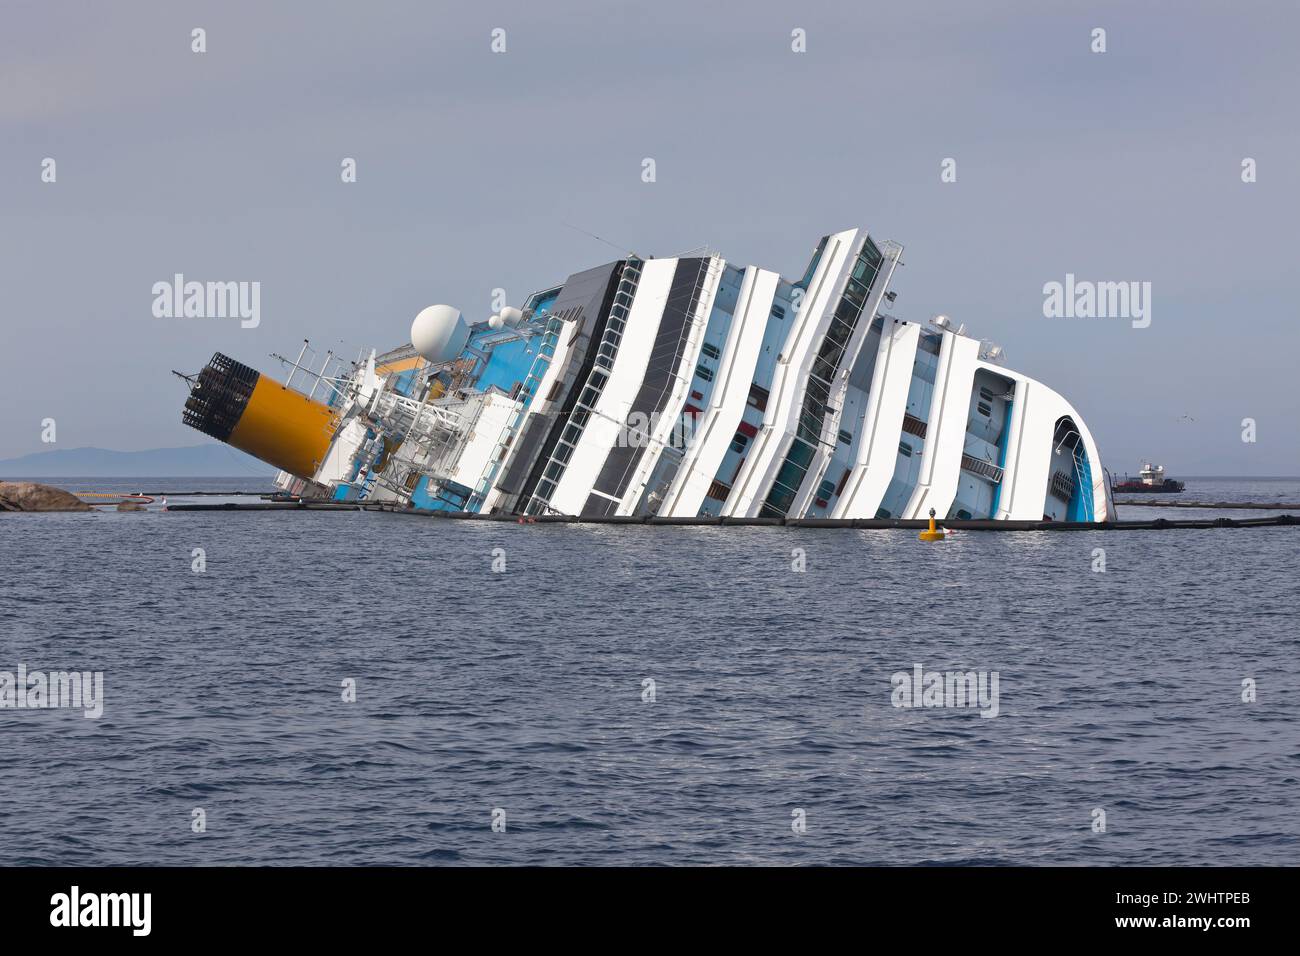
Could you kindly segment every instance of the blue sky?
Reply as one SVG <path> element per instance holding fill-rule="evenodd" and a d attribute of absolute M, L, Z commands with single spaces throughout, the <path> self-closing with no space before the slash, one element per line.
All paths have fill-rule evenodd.
<path fill-rule="evenodd" d="M 197 370 L 217 349 L 271 372 L 270 352 L 296 354 L 303 338 L 350 353 L 404 342 L 412 315 L 431 302 L 452 302 L 474 319 L 490 314 L 492 289 L 504 287 L 513 301 L 618 254 L 567 223 L 646 254 L 668 255 L 707 243 L 732 260 L 799 275 L 819 235 L 859 224 L 906 245 L 893 315 L 923 321 L 939 311 L 1005 348 L 1010 366 L 1047 382 L 1075 404 L 1098 439 L 1106 465 L 1122 473 L 1149 454 L 1180 474 L 1300 474 L 1297 305 L 1294 296 L 1300 67 L 1292 49 L 1300 12 L 1288 3 L 804 3 L 475 3 L 86 3 L 9 1 L 0 16 L 0 278 L 5 296 L 0 348 L 0 459 L 41 450 L 41 420 L 55 418 L 60 447 L 148 448 L 201 442 L 179 419 L 185 391 L 169 370 Z M 179 271 L 192 279 L 260 281 L 262 319 L 256 330 L 227 319 L 154 319 L 151 286 Z M 1065 277 L 1152 282 L 1152 326 L 1135 330 L 1126 319 L 1045 319 L 1042 286 Z M 340 182 L 342 158 L 358 160 L 358 183 Z M 57 183 L 40 182 L 42 158 L 57 160 Z M 207 53 L 190 52 L 193 27 L 207 30 Z M 1241 182 L 1242 158 L 1257 160 L 1258 182 Z M 807 31 L 807 53 L 790 52 L 792 29 Z M 1093 28 L 1106 29 L 1107 53 L 1090 52 Z M 1241 442 L 1241 419 L 1257 420 L 1257 442 Z M 657 182 L 641 182 L 642 158 L 656 159 Z M 491 52 L 491 30 L 506 30 L 507 53 Z M 957 182 L 940 182 L 940 163 L 955 158 Z"/>

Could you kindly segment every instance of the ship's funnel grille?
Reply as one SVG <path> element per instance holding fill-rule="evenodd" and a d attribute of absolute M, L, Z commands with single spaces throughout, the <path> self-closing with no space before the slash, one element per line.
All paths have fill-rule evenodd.
<path fill-rule="evenodd" d="M 222 441 L 227 441 L 242 416 L 260 376 L 259 372 L 218 352 L 213 357 L 209 364 L 200 371 L 183 410 L 183 423 Z"/>

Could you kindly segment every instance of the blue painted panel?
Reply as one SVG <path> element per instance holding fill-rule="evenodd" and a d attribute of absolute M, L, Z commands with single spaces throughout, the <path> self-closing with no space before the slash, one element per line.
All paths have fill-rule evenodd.
<path fill-rule="evenodd" d="M 1067 521 L 1086 521 L 1091 520 L 1091 516 L 1087 513 L 1087 507 L 1084 495 L 1091 496 L 1093 483 L 1091 473 L 1090 462 L 1085 448 L 1080 447 L 1079 451 L 1082 462 L 1076 476 L 1076 484 L 1068 506 Z"/>
<path fill-rule="evenodd" d="M 394 385 L 394 389 L 397 393 L 407 397 L 411 396 L 412 389 L 416 374 L 417 369 L 408 369 L 398 374 L 396 381 Z"/>
<path fill-rule="evenodd" d="M 529 340 L 518 339 L 497 345 L 490 351 L 488 361 L 475 386 L 484 391 L 493 385 L 509 393 L 516 382 L 521 382 L 526 378 L 536 356 L 536 351 L 528 351 Z"/>
<path fill-rule="evenodd" d="M 469 495 L 470 489 L 455 485 L 443 492 L 448 497 L 435 497 L 430 493 L 428 476 L 423 476 L 419 480 L 410 502 L 414 507 L 427 510 L 442 511 L 463 511 Z"/>
<path fill-rule="evenodd" d="M 999 469 L 1004 469 L 1008 444 L 1012 411 L 1014 399 L 1006 401 L 1004 420 L 1001 433 L 999 437 L 998 447 L 999 451 L 997 465 Z M 1006 480 L 1005 472 L 1003 472 L 1003 479 L 999 481 L 995 490 L 991 508 L 990 517 L 995 517 L 999 507 L 1002 487 Z"/>

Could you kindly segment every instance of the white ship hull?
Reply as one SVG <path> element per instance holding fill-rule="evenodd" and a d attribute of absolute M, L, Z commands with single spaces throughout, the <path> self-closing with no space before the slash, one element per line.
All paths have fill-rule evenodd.
<path fill-rule="evenodd" d="M 463 352 L 434 364 L 405 347 L 342 374 L 315 373 L 336 419 L 317 463 L 282 476 L 283 486 L 338 498 L 374 498 L 434 509 L 537 515 L 775 518 L 921 518 L 933 509 L 940 518 L 1103 522 L 1115 517 L 1098 448 L 1077 410 L 1051 388 L 1000 365 L 998 352 L 942 322 L 922 325 L 886 313 L 902 248 L 853 229 L 824 237 L 805 275 L 797 281 L 709 254 L 647 260 L 631 257 L 573 275 L 560 286 L 529 297 L 517 328 L 503 329 L 500 320 L 471 322 Z M 223 427 L 195 424 L 235 444 Z"/>

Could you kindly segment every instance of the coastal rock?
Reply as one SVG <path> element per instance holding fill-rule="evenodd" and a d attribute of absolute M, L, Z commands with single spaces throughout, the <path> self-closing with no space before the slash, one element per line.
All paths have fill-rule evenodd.
<path fill-rule="evenodd" d="M 46 485 L 30 482 L 8 482 L 0 481 L 0 510 L 27 512 L 71 511 L 91 511 L 91 507 L 72 493 Z"/>

